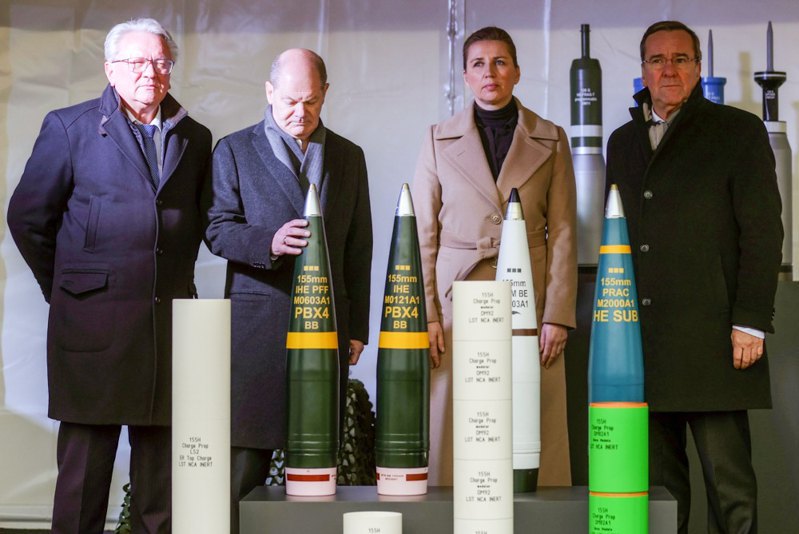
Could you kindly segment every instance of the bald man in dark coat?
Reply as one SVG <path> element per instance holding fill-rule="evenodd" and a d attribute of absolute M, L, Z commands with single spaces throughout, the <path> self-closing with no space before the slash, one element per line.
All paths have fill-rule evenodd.
<path fill-rule="evenodd" d="M 238 501 L 267 478 L 272 450 L 286 446 L 286 340 L 290 314 L 290 294 L 294 260 L 307 242 L 303 208 L 309 183 L 315 184 L 320 193 L 331 268 L 339 342 L 340 372 L 343 403 L 349 365 L 356 363 L 368 338 L 372 235 L 371 216 L 366 167 L 362 149 L 324 126 L 319 117 L 328 86 L 324 64 L 319 56 L 308 50 L 292 49 L 281 54 L 274 62 L 266 90 L 270 104 L 262 122 L 221 139 L 213 152 L 213 202 L 208 214 L 207 240 L 213 252 L 228 260 L 225 293 L 232 300 L 232 338 L 232 533 L 237 532 Z"/>

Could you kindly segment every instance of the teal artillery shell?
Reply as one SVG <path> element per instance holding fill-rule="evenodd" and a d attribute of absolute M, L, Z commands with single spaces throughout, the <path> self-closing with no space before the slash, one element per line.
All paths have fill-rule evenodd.
<path fill-rule="evenodd" d="M 637 294 L 626 222 L 624 217 L 614 218 L 605 218 L 598 265 L 589 353 L 589 402 L 644 402 L 644 381 L 643 356 Z"/>

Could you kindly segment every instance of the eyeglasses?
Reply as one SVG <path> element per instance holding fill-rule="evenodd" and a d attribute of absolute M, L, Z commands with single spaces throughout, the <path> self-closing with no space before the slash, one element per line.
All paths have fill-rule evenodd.
<path fill-rule="evenodd" d="M 159 74 L 165 75 L 171 73 L 174 66 L 174 61 L 163 58 L 150 59 L 146 58 L 128 58 L 111 61 L 113 63 L 124 62 L 128 64 L 131 71 L 135 73 L 141 73 L 146 70 L 148 63 L 152 65 L 154 70 Z"/>
<path fill-rule="evenodd" d="M 671 59 L 668 59 L 662 56 L 655 56 L 647 60 L 643 60 L 643 63 L 647 64 L 652 70 L 659 71 L 663 69 L 670 62 L 676 69 L 685 70 L 689 69 L 692 65 L 694 63 L 701 61 L 701 57 L 690 58 L 686 56 L 678 56 Z"/>

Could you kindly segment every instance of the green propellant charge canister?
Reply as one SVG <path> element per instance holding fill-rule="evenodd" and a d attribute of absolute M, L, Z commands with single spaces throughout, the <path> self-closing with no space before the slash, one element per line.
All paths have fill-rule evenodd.
<path fill-rule="evenodd" d="M 644 403 L 605 403 L 590 404 L 589 411 L 589 490 L 599 492 L 615 493 L 648 492 L 648 406 Z"/>
<path fill-rule="evenodd" d="M 606 494 L 594 492 L 589 492 L 589 534 L 630 534 L 637 533 L 646 534 L 648 530 L 648 497 L 647 493 L 639 494 Z"/>
<path fill-rule="evenodd" d="M 337 454 L 339 442 L 339 371 L 338 342 L 333 292 L 325 232 L 319 201 L 315 186 L 311 185 L 307 194 L 304 217 L 308 222 L 309 235 L 307 245 L 295 261 L 291 299 L 291 313 L 287 338 L 288 418 L 286 457 L 286 493 L 292 495 L 329 495 L 335 493 Z"/>
<path fill-rule="evenodd" d="M 377 412 L 375 445 L 378 493 L 388 495 L 414 495 L 427 493 L 429 434 L 429 342 L 422 271 L 416 222 L 409 187 L 403 183 L 396 210 L 388 263 L 383 304 L 377 366 Z"/>

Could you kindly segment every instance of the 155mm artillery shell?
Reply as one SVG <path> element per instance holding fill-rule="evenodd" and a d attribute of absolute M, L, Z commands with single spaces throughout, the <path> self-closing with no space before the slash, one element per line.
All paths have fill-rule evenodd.
<path fill-rule="evenodd" d="M 377 412 L 375 449 L 378 493 L 386 495 L 417 495 L 427 493 L 429 438 L 429 341 L 417 227 L 409 187 L 403 184 L 396 210 L 385 287 L 377 368 Z"/>
<path fill-rule="evenodd" d="M 501 241 L 497 266 L 497 281 L 510 281 L 512 294 L 512 344 L 513 454 L 514 492 L 531 492 L 536 491 L 541 451 L 540 411 L 540 357 L 533 280 L 526 226 L 517 188 L 512 188 L 501 236 Z"/>
<path fill-rule="evenodd" d="M 287 338 L 288 414 L 288 433 L 286 451 L 286 492 L 290 495 L 330 495 L 335 493 L 337 457 L 339 442 L 339 362 L 335 312 L 327 246 L 323 221 L 315 186 L 311 184 L 307 196 L 304 215 L 311 235 L 307 239 L 308 244 L 295 261 L 291 302 L 291 315 Z"/>

